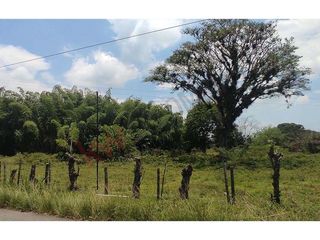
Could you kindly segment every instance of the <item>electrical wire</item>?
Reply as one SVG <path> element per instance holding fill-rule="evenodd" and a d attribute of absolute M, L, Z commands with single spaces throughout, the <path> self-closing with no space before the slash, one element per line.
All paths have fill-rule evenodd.
<path fill-rule="evenodd" d="M 21 61 L 8 64 L 0 66 L 0 69 L 3 68 L 20 64 L 48 58 L 64 54 L 81 50 L 98 46 L 103 45 L 104 45 L 116 42 L 138 37 L 154 33 L 168 30 L 180 27 L 198 23 L 203 22 L 209 20 L 207 19 L 203 19 L 205 20 L 200 20 L 186 23 L 172 26 L 160 29 L 150 31 L 133 35 L 115 39 L 103 42 L 92 44 L 77 48 L 64 51 L 51 54 L 34 58 Z"/>

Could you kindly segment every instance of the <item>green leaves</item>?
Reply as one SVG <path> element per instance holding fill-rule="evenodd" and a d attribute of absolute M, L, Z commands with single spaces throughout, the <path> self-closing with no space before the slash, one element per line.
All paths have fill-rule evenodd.
<path fill-rule="evenodd" d="M 308 90 L 310 69 L 300 66 L 301 57 L 295 54 L 297 48 L 293 43 L 293 39 L 281 39 L 277 33 L 276 21 L 264 22 L 252 20 L 226 19 L 216 19 L 204 22 L 199 26 L 185 29 L 184 33 L 192 36 L 194 40 L 184 44 L 178 49 L 161 65 L 153 69 L 145 81 L 159 83 L 171 83 L 174 90 L 183 90 L 193 93 L 202 102 L 208 105 L 215 104 L 221 116 L 221 126 L 225 126 L 221 132 L 226 136 L 231 134 L 233 123 L 256 99 L 282 95 L 287 98 L 293 95 L 303 95 L 303 91 Z"/>

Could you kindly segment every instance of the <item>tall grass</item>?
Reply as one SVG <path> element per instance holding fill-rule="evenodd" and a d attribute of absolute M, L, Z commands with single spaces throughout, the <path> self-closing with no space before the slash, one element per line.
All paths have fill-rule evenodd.
<path fill-rule="evenodd" d="M 50 214 L 80 220 L 200 220 L 320 220 L 320 159 L 319 155 L 289 154 L 285 161 L 290 161 L 289 156 L 293 162 L 305 161 L 297 167 L 285 162 L 287 167 L 281 169 L 280 185 L 282 205 L 273 205 L 270 200 L 270 195 L 272 191 L 271 170 L 266 166 L 253 168 L 240 165 L 235 171 L 236 197 L 236 205 L 227 204 L 224 192 L 223 173 L 219 166 L 200 166 L 194 170 L 190 184 L 190 199 L 185 201 L 179 199 L 178 189 L 181 179 L 181 169 L 185 163 L 175 161 L 163 155 L 161 159 L 147 160 L 143 161 L 144 173 L 141 188 L 141 200 L 131 199 L 131 186 L 133 178 L 133 162 L 116 162 L 108 163 L 109 173 L 109 185 L 111 194 L 127 195 L 127 198 L 101 196 L 96 194 L 103 192 L 103 170 L 104 164 L 100 164 L 100 190 L 96 192 L 95 187 L 95 165 L 89 163 L 80 165 L 79 191 L 70 193 L 67 189 L 68 183 L 67 167 L 66 163 L 57 161 L 53 155 L 35 154 L 26 156 L 23 160 L 22 174 L 23 180 L 20 185 L 4 183 L 0 180 L 0 207 L 5 207 Z M 156 200 L 156 170 L 159 166 L 163 170 L 163 160 L 168 160 L 168 165 L 163 200 Z M 49 187 L 44 185 L 41 181 L 44 175 L 44 165 L 49 159 L 52 163 L 52 183 Z M 30 184 L 27 179 L 31 163 L 37 163 L 37 178 L 39 182 L 35 185 Z M 0 160 L 7 163 L 7 178 L 10 170 L 17 167 L 18 157 L 7 157 Z"/>

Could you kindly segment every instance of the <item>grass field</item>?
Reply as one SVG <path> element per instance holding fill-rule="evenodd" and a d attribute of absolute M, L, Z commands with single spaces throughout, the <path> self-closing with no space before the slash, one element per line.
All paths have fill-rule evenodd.
<path fill-rule="evenodd" d="M 5 207 L 51 214 L 75 219 L 90 220 L 320 220 L 320 154 L 285 153 L 281 170 L 280 185 L 282 203 L 278 205 L 270 203 L 270 194 L 272 190 L 271 170 L 264 149 L 256 149 L 248 155 L 253 156 L 257 159 L 239 160 L 236 164 L 235 176 L 236 194 L 236 205 L 227 204 L 224 192 L 223 173 L 220 164 L 209 163 L 195 167 L 190 184 L 189 200 L 180 200 L 178 190 L 181 179 L 181 169 L 187 164 L 167 156 L 153 156 L 147 155 L 142 158 L 143 166 L 143 177 L 141 187 L 141 199 L 131 199 L 131 187 L 133 179 L 133 161 L 100 163 L 100 184 L 99 191 L 96 191 L 95 178 L 95 162 L 81 164 L 78 185 L 80 189 L 76 192 L 68 192 L 67 162 L 58 161 L 55 156 L 37 153 L 27 155 L 23 158 L 22 173 L 22 184 L 18 186 L 14 184 L 3 183 L 3 170 L 0 185 L 0 207 Z M 156 200 L 156 169 L 160 167 L 162 173 L 165 159 L 168 165 L 162 200 Z M 130 198 L 107 197 L 96 194 L 103 194 L 103 168 L 106 164 L 109 169 L 109 181 L 110 195 L 126 195 Z M 44 176 L 44 166 L 49 160 L 52 164 L 52 183 L 50 188 L 40 183 Z M 7 179 L 11 169 L 17 168 L 19 156 L 1 157 L 0 161 L 7 164 Z M 27 180 L 32 162 L 37 164 L 37 178 L 41 181 L 35 186 L 30 185 Z"/>

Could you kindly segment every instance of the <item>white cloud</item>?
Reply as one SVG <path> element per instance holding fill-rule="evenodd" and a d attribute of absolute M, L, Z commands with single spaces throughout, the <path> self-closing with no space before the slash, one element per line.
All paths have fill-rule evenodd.
<path fill-rule="evenodd" d="M 93 53 L 92 57 L 83 58 L 79 58 L 73 61 L 71 68 L 65 73 L 65 77 L 66 81 L 69 85 L 75 85 L 79 87 L 95 88 L 97 87 L 101 88 L 106 89 L 110 87 L 119 87 L 123 86 L 125 82 L 135 79 L 138 75 L 138 69 L 133 65 L 129 65 L 122 62 L 107 52 L 97 51 Z"/>
<path fill-rule="evenodd" d="M 17 87 L 21 87 L 26 90 L 35 91 L 46 91 L 52 88 L 51 82 L 52 84 L 53 79 L 52 75 L 48 71 L 50 66 L 43 58 L 38 60 L 17 65 L 0 68 L 0 85 L 8 89 L 13 90 L 17 90 Z M 17 62 L 40 57 L 20 47 L 9 45 L 0 45 L 0 66 L 1 66 Z"/>
<path fill-rule="evenodd" d="M 312 69 L 313 73 L 317 75 L 320 74 L 320 30 L 319 32 L 320 26 L 320 19 L 312 19 L 314 20 L 306 19 L 304 20 L 300 19 L 298 20 L 283 20 L 278 22 L 278 29 L 280 36 L 285 37 L 294 37 L 294 41 L 296 46 L 298 47 L 297 52 L 298 55 L 302 56 L 301 60 L 302 64 Z"/>
<path fill-rule="evenodd" d="M 178 42 L 182 36 L 180 27 L 164 31 L 129 39 L 118 43 L 123 59 L 130 62 L 143 63 L 150 63 L 150 61 L 155 61 L 155 54 L 160 51 L 172 46 Z M 153 20 L 150 19 L 146 20 L 110 20 L 111 26 L 112 24 L 112 29 L 116 35 L 116 38 L 119 38 L 138 34 L 167 27 L 178 25 L 183 22 L 180 20 L 165 20 L 161 19 Z"/>

